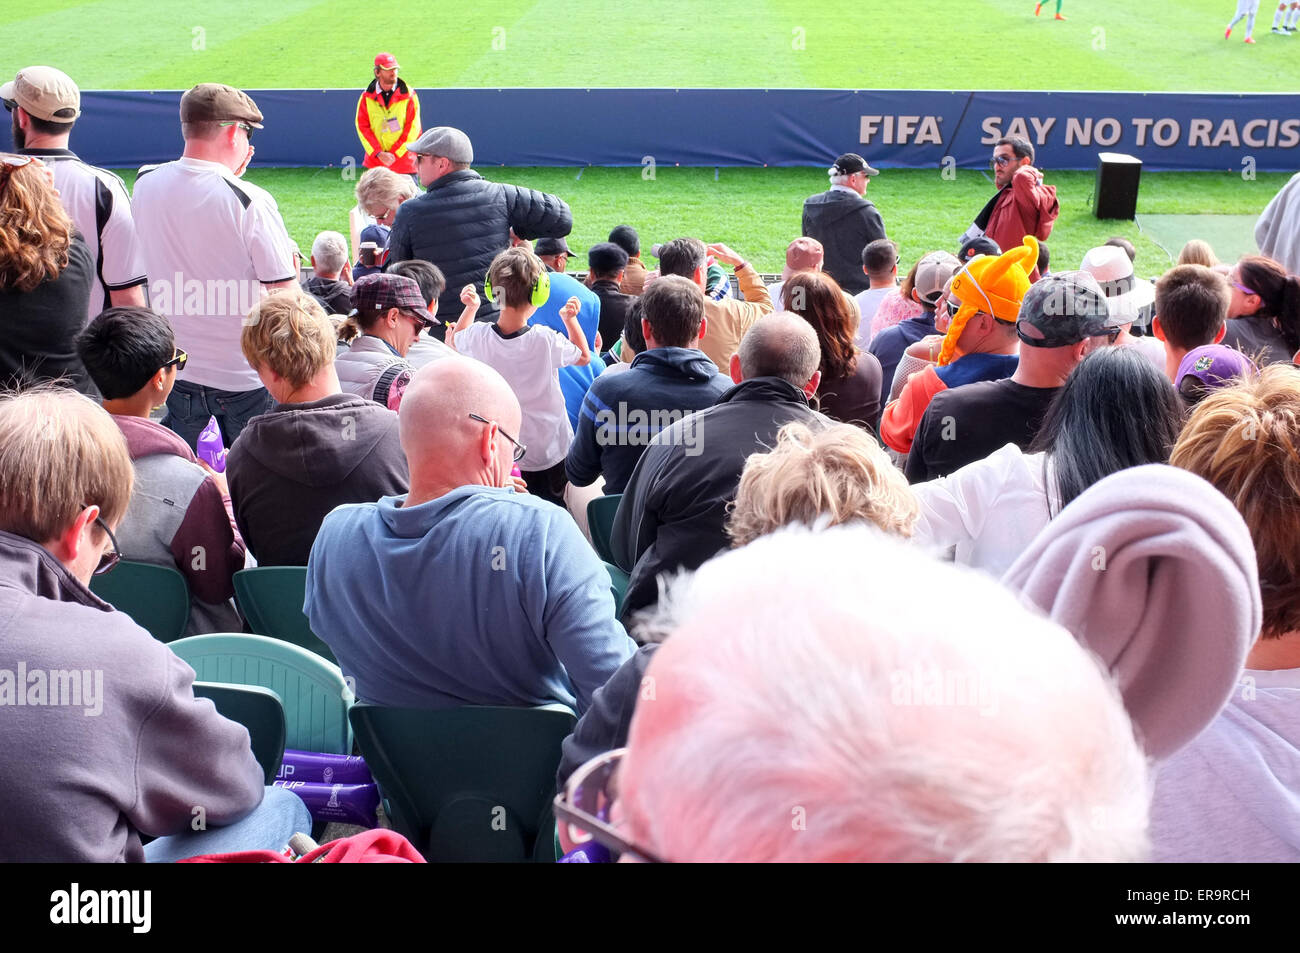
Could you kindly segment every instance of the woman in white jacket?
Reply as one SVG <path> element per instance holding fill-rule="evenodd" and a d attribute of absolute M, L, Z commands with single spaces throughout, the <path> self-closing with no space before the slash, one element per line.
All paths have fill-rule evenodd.
<path fill-rule="evenodd" d="M 1011 444 L 945 477 L 912 487 L 921 502 L 921 516 L 913 536 L 916 541 L 965 564 L 999 577 L 1057 513 L 1092 484 L 1114 472 L 1141 464 L 1166 462 L 1182 425 L 1182 409 L 1171 383 L 1144 358 L 1128 348 L 1104 347 L 1090 354 L 1074 370 L 1048 410 L 1031 453 Z"/>

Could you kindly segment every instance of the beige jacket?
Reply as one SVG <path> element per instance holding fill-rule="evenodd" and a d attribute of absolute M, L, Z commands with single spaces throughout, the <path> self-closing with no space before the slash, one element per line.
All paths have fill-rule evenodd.
<path fill-rule="evenodd" d="M 769 293 L 751 262 L 735 273 L 744 301 L 729 297 L 719 301 L 705 297 L 705 334 L 700 341 L 700 348 L 717 366 L 722 373 L 728 372 L 731 357 L 735 354 L 745 333 L 760 317 L 773 311 L 773 304 Z"/>
<path fill-rule="evenodd" d="M 630 258 L 626 267 L 624 276 L 620 284 L 620 291 L 625 294 L 639 296 L 643 291 L 647 270 L 639 257 Z"/>

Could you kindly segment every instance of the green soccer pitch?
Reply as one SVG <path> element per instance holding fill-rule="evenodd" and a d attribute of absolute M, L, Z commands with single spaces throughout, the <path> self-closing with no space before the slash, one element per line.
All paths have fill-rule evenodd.
<path fill-rule="evenodd" d="M 369 80 L 374 52 L 392 50 L 415 86 L 674 86 L 1290 92 L 1300 88 L 1300 38 L 1270 35 L 1271 10 L 1261 10 L 1254 47 L 1243 44 L 1244 23 L 1225 42 L 1222 32 L 1233 6 L 1228 0 L 1171 0 L 1157 4 L 1123 0 L 1065 0 L 1066 22 L 1033 16 L 1034 0 L 821 0 L 817 3 L 725 0 L 625 7 L 585 0 L 483 1 L 462 5 L 394 0 L 379 5 L 291 0 L 270 3 L 236 0 L 196 7 L 155 0 L 48 1 L 40 5 L 0 4 L 0 72 L 39 62 L 62 67 L 85 89 L 182 89 L 208 80 L 250 88 L 360 88 Z M 799 233 L 801 200 L 827 186 L 823 169 L 661 169 L 651 182 L 632 169 L 487 169 L 486 177 L 551 191 L 568 200 L 576 215 L 571 245 L 584 249 L 624 221 L 638 227 L 646 245 L 684 234 L 728 242 L 768 271 L 780 270 L 784 244 Z M 1146 270 L 1157 273 L 1179 249 L 1163 249 L 1139 228 L 1142 215 L 1257 215 L 1287 176 L 1263 175 L 1250 182 L 1231 172 L 1145 175 L 1137 222 L 1098 222 L 1089 214 L 1092 174 L 1052 172 L 1050 155 L 1042 156 L 1050 182 L 1058 187 L 1062 209 L 1050 243 L 1055 268 L 1075 267 L 1086 249 L 1118 233 L 1136 241 Z M 951 248 L 994 188 L 987 174 L 970 170 L 944 181 L 936 170 L 884 171 L 868 189 L 907 263 L 932 248 Z M 345 231 L 354 183 L 338 169 L 260 170 L 255 163 L 247 178 L 275 194 L 293 239 L 307 252 L 318 230 Z M 718 132 L 743 135 L 743 120 Z M 321 119 L 350 124 L 350 115 Z"/>
<path fill-rule="evenodd" d="M 59 66 L 85 89 L 182 89 L 207 80 L 251 88 L 359 87 L 370 79 L 374 52 L 395 52 L 407 79 L 419 87 L 590 86 L 746 87 L 1293 92 L 1300 84 L 1300 39 L 1269 35 L 1272 9 L 1263 3 L 1254 47 L 1244 45 L 1244 22 L 1226 42 L 1222 32 L 1234 8 L 1230 0 L 1065 0 L 1065 23 L 1033 14 L 1034 0 L 686 0 L 656 4 L 617 4 L 602 0 L 480 0 L 470 3 L 393 0 L 371 5 L 350 0 L 234 0 L 194 5 L 165 0 L 46 0 L 40 4 L 0 3 L 0 63 L 7 71 L 38 62 Z"/>

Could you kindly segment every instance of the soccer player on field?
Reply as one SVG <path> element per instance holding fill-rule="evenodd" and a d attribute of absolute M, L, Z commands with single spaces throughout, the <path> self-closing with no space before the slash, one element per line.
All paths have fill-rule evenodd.
<path fill-rule="evenodd" d="M 1280 2 L 1274 16 L 1271 32 L 1278 35 L 1289 36 L 1296 32 L 1297 26 L 1297 19 L 1300 19 L 1300 2 L 1291 2 L 1288 7 L 1288 3 Z"/>
<path fill-rule="evenodd" d="M 1247 18 L 1247 32 L 1244 43 L 1254 44 L 1253 33 L 1256 18 L 1259 8 L 1259 0 L 1238 0 L 1236 11 L 1235 15 L 1228 25 L 1225 31 L 1225 39 L 1229 39 L 1233 28 L 1243 17 Z"/>
<path fill-rule="evenodd" d="M 1056 0 L 1056 7 L 1055 20 L 1066 20 L 1067 18 L 1062 15 L 1061 11 L 1063 0 Z M 1043 0 L 1037 4 L 1035 11 L 1035 16 L 1039 15 L 1043 6 L 1045 5 L 1046 0 Z"/>

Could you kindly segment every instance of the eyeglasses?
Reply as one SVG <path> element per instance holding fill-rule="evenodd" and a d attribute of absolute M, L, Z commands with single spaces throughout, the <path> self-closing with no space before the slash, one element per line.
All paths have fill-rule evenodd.
<path fill-rule="evenodd" d="M 1120 327 L 1114 327 L 1107 330 L 1106 335 L 1108 344 L 1113 345 L 1115 344 L 1123 329 Z"/>
<path fill-rule="evenodd" d="M 946 304 L 948 312 L 951 317 L 955 317 L 962 306 L 962 303 L 954 297 L 951 296 L 946 299 Z"/>
<path fill-rule="evenodd" d="M 526 453 L 526 446 L 502 429 L 497 425 L 498 432 L 514 445 L 513 461 L 517 462 L 520 461 Z M 471 413 L 468 416 L 472 419 L 485 424 L 495 424 L 495 421 L 491 421 L 479 415 Z"/>
<path fill-rule="evenodd" d="M 991 167 L 997 167 L 1007 165 L 1013 162 L 1014 158 L 1011 156 L 1001 155 L 997 155 L 992 158 L 990 163 Z"/>
<path fill-rule="evenodd" d="M 563 792 L 557 795 L 553 803 L 554 813 L 560 822 L 568 825 L 569 840 L 578 845 L 594 841 L 614 852 L 627 855 L 648 863 L 660 863 L 665 862 L 656 855 L 625 838 L 610 818 L 610 810 L 617 797 L 618 770 L 628 749 L 620 748 L 597 756 L 579 767 L 570 777 Z"/>
<path fill-rule="evenodd" d="M 219 126 L 236 126 L 245 131 L 247 137 L 251 142 L 251 136 L 253 132 L 253 127 L 246 123 L 239 121 L 223 121 L 218 123 Z"/>
<path fill-rule="evenodd" d="M 175 365 L 178 372 L 184 369 L 188 359 L 188 353 L 178 348 L 176 348 L 174 357 L 170 360 L 164 363 L 160 369 L 165 369 L 168 367 Z"/>
<path fill-rule="evenodd" d="M 112 548 L 107 552 L 102 554 L 98 564 L 93 573 L 95 575 L 103 575 L 113 569 L 122 558 L 117 540 L 106 522 L 101 516 L 96 516 L 95 522 L 104 532 L 108 537 Z"/>

